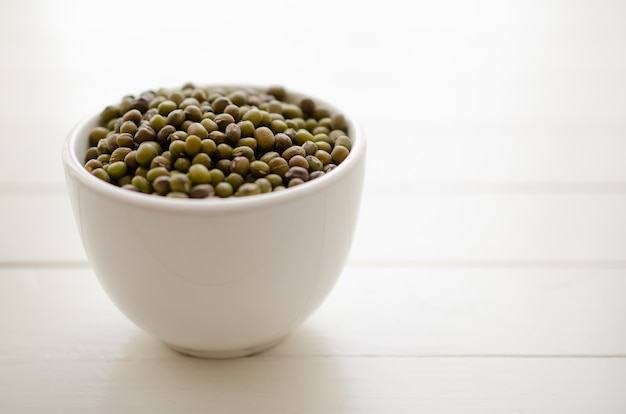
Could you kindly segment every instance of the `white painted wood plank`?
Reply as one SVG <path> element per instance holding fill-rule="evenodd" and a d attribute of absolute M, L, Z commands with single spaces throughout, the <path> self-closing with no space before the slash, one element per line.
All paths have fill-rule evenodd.
<path fill-rule="evenodd" d="M 621 272 L 549 271 L 527 272 L 519 271 L 413 270 L 349 270 L 323 308 L 280 346 L 256 357 L 224 361 L 199 360 L 179 355 L 133 327 L 112 306 L 99 289 L 90 271 L 77 269 L 3 269 L 0 278 L 0 411 L 15 413 L 97 413 L 150 411 L 155 413 L 220 411 L 225 412 L 379 413 L 384 412 L 411 413 L 425 410 L 432 413 L 622 413 L 626 408 L 626 360 L 624 356 L 623 297 L 625 279 Z M 493 346 L 518 353 L 498 355 Z M 612 355 L 618 346 L 623 355 Z"/>
<path fill-rule="evenodd" d="M 623 299 L 626 292 L 626 273 L 623 269 L 605 270 L 590 269 L 440 268 L 367 268 L 348 267 L 330 297 L 312 318 L 280 347 L 269 352 L 279 355 L 302 355 L 301 350 L 320 355 L 384 355 L 393 356 L 430 355 L 488 355 L 543 356 L 615 355 L 626 356 L 626 305 Z"/>
<path fill-rule="evenodd" d="M 73 214 L 69 199 L 65 193 L 59 195 L 37 196 L 22 195 L 16 196 L 8 196 L 0 195 L 0 203 L 2 210 L 0 217 L 0 262 L 14 262 L 18 263 L 29 262 L 47 263 L 54 262 L 84 262 L 86 259 Z"/>
<path fill-rule="evenodd" d="M 326 302 L 282 343 L 263 355 L 281 358 L 312 357 L 439 357 L 443 356 L 524 357 L 626 357 L 626 304 L 623 299 L 626 288 L 626 276 L 623 270 L 557 269 L 405 269 L 348 267 Z M 128 321 L 110 302 L 89 269 L 22 269 L 0 269 L 0 360 L 165 360 L 173 355 L 166 347 Z"/>
<path fill-rule="evenodd" d="M 470 188 L 480 186 L 505 191 L 517 191 L 519 186 L 527 186 L 526 191 L 572 190 L 571 184 L 582 184 L 586 190 L 593 184 L 606 186 L 610 184 L 624 193 L 626 187 L 626 168 L 620 155 L 626 152 L 626 140 L 623 135 L 623 127 L 606 128 L 605 133 L 599 133 L 600 127 L 589 128 L 579 127 L 578 131 L 565 126 L 543 126 L 506 124 L 502 125 L 465 125 L 417 126 L 405 133 L 402 127 L 395 127 L 388 131 L 382 126 L 373 123 L 365 132 L 369 135 L 368 174 L 366 184 L 377 189 L 391 187 L 403 192 L 429 190 L 433 191 L 455 189 L 465 185 Z M 403 120 L 398 119 L 394 122 L 401 125 Z"/>
<path fill-rule="evenodd" d="M 399 195 L 392 193 L 366 192 L 363 199 L 362 209 L 351 256 L 352 262 L 371 263 L 409 262 L 414 263 L 480 263 L 491 262 L 548 264 L 601 262 L 605 265 L 623 265 L 626 257 L 626 194 L 589 195 L 583 194 L 530 195 L 526 194 L 413 194 Z M 63 195 L 28 195 L 0 196 L 3 213 L 0 217 L 0 262 L 16 263 L 85 262 L 85 257 L 68 199 Z"/>
<path fill-rule="evenodd" d="M 448 261 L 471 262 L 491 261 L 536 262 L 623 261 L 626 250 L 626 219 L 623 214 L 626 204 L 626 195 L 553 195 L 495 194 L 488 195 L 446 194 L 432 196 L 371 193 L 364 198 L 360 220 L 352 253 L 353 260 L 369 263 L 379 261 L 444 262 Z"/>
<path fill-rule="evenodd" d="M 75 360 L 42 360 L 0 361 L 0 410 L 13 413 L 132 413 L 144 411 L 154 413 L 184 412 L 189 413 L 223 412 L 234 413 L 374 413 L 509 414 L 528 412 L 543 414 L 622 414 L 626 408 L 626 359 L 515 359 L 343 358 L 278 358 L 258 357 L 227 361 L 206 361 L 180 357 L 172 357 L 164 360 L 134 359 L 129 361 Z"/>

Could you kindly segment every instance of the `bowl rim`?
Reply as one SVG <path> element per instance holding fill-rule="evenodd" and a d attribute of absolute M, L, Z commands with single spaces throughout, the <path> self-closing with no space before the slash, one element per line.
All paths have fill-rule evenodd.
<path fill-rule="evenodd" d="M 183 199 L 159 196 L 131 191 L 106 182 L 90 174 L 79 159 L 79 152 L 84 143 L 80 140 L 87 140 L 88 129 L 95 125 L 99 116 L 99 112 L 83 119 L 72 128 L 64 142 L 62 152 L 62 161 L 66 174 L 66 181 L 70 180 L 69 175 L 75 178 L 79 183 L 102 196 L 117 202 L 150 210 L 169 211 L 183 211 L 189 213 L 201 213 L 245 210 L 263 208 L 278 204 L 282 204 L 319 193 L 345 179 L 360 163 L 365 161 L 366 145 L 365 134 L 352 115 L 332 104 L 311 94 L 285 88 L 291 97 L 308 97 L 330 110 L 342 113 L 348 124 L 348 133 L 353 142 L 349 155 L 345 160 L 329 173 L 310 181 L 281 191 L 259 194 L 253 196 L 221 198 L 215 197 L 200 199 Z M 209 84 L 202 87 L 211 88 L 248 88 L 265 89 L 261 86 Z"/>

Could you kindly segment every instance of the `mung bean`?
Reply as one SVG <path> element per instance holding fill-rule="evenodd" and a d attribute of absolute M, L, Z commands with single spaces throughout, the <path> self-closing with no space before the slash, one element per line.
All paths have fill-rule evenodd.
<path fill-rule="evenodd" d="M 84 156 L 84 169 L 100 179 L 128 190 L 171 197 L 194 198 L 244 196 L 283 190 L 323 176 L 336 168 L 349 156 L 353 144 L 348 121 L 342 113 L 333 111 L 309 97 L 294 98 L 282 86 L 272 86 L 264 90 L 251 88 L 201 87 L 188 83 L 177 89 L 161 88 L 144 92 L 137 96 L 126 95 L 116 104 L 105 107 L 99 115 L 99 124 L 90 130 L 87 140 L 89 147 Z"/>

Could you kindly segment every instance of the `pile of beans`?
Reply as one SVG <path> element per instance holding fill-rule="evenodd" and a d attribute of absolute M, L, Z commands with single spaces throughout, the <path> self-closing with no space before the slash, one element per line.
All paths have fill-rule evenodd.
<path fill-rule="evenodd" d="M 101 113 L 99 126 L 92 129 L 88 138 L 90 145 L 84 160 L 86 170 L 100 179 L 128 190 L 168 197 L 193 198 L 245 196 L 283 190 L 315 179 L 331 171 L 348 157 L 352 144 L 344 114 L 331 111 L 307 97 L 293 97 L 281 86 L 272 86 L 262 90 L 253 88 L 200 87 L 187 83 L 182 88 L 147 91 L 137 96 L 126 96 L 116 105 L 107 106 Z"/>

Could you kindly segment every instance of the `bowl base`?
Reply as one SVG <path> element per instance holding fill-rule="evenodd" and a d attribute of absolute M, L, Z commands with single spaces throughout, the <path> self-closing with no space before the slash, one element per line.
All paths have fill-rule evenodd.
<path fill-rule="evenodd" d="M 287 337 L 283 336 L 275 340 L 256 346 L 242 349 L 230 350 L 203 350 L 191 349 L 170 344 L 164 343 L 166 346 L 175 351 L 188 356 L 207 359 L 228 359 L 245 357 L 257 354 L 267 350 L 277 345 Z"/>

